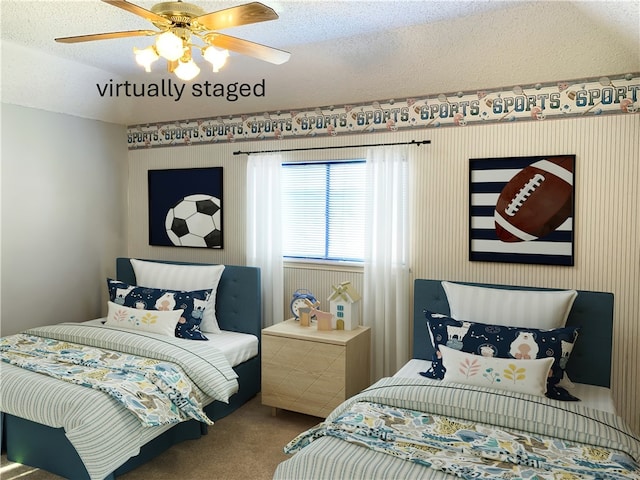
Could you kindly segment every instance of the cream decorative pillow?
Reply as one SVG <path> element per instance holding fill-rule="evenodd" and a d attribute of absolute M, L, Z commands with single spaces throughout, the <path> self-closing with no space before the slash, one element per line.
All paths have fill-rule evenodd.
<path fill-rule="evenodd" d="M 107 319 L 105 325 L 137 330 L 169 336 L 175 337 L 175 329 L 178 322 L 184 311 L 183 309 L 173 310 L 148 310 L 129 307 L 121 305 L 108 301 L 108 310 Z"/>
<path fill-rule="evenodd" d="M 443 281 L 441 283 L 445 291 L 450 308 L 450 316 L 455 319 L 481 323 L 542 329 L 552 329 L 564 327 L 568 316 L 577 295 L 577 290 L 542 291 L 501 289 L 466 285 L 451 282 Z"/>
<path fill-rule="evenodd" d="M 554 358 L 545 358 L 533 360 L 506 359 L 470 354 L 441 345 L 439 347 L 442 357 L 442 361 L 446 370 L 443 381 L 477 386 L 490 387 L 513 392 L 523 393 L 541 396 L 545 396 L 547 388 L 547 378 Z"/>
<path fill-rule="evenodd" d="M 162 263 L 131 259 L 136 278 L 136 284 L 139 286 L 186 291 L 192 291 L 204 289 L 211 289 L 211 294 L 205 308 L 200 327 L 201 331 L 209 333 L 219 333 L 220 329 L 217 321 L 215 309 L 217 288 L 225 267 L 224 265 L 186 265 Z"/>

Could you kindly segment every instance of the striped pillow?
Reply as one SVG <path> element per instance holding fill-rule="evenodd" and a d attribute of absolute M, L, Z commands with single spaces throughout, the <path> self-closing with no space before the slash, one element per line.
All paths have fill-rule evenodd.
<path fill-rule="evenodd" d="M 445 281 L 441 281 L 442 285 L 445 291 L 450 308 L 450 316 L 457 320 L 461 320 L 498 325 L 543 329 L 551 329 L 564 327 L 577 294 L 576 290 L 537 291 L 529 290 L 514 290 L 465 285 Z"/>
<path fill-rule="evenodd" d="M 201 331 L 209 333 L 217 333 L 221 331 L 217 321 L 215 309 L 217 288 L 225 267 L 224 265 L 185 265 L 162 263 L 131 259 L 131 263 L 135 273 L 137 285 L 156 288 L 190 291 L 205 289 L 211 289 L 211 294 L 207 303 L 200 326 Z"/>

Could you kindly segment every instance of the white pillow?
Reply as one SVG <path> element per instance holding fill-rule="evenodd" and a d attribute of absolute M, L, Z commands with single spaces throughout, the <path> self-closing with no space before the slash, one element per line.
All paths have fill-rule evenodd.
<path fill-rule="evenodd" d="M 505 359 L 471 354 L 440 345 L 439 349 L 442 356 L 443 365 L 446 370 L 443 381 L 477 386 L 490 387 L 503 390 L 540 396 L 545 396 L 547 389 L 547 379 L 554 360 L 552 357 L 532 360 Z"/>
<path fill-rule="evenodd" d="M 219 333 L 220 331 L 215 312 L 217 288 L 225 267 L 224 265 L 182 265 L 152 262 L 135 259 L 131 259 L 136 278 L 136 282 L 138 286 L 186 291 L 192 291 L 206 289 L 211 289 L 211 294 L 207 303 L 200 326 L 201 331 L 209 333 Z"/>
<path fill-rule="evenodd" d="M 457 320 L 463 320 L 481 323 L 541 329 L 552 329 L 564 327 L 570 311 L 577 294 L 577 290 L 543 291 L 500 289 L 466 285 L 443 281 L 442 285 L 445 291 L 450 308 L 450 316 Z"/>
<path fill-rule="evenodd" d="M 131 329 L 160 334 L 167 336 L 175 337 L 175 328 L 184 311 L 183 309 L 173 310 L 147 310 L 134 308 L 121 305 L 108 301 L 108 310 L 107 319 L 105 325 Z"/>

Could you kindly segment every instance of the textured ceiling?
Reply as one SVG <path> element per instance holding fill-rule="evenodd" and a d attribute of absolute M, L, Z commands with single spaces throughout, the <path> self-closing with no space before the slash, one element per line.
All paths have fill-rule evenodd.
<path fill-rule="evenodd" d="M 223 30 L 228 34 L 291 52 L 293 56 L 287 65 L 275 66 L 252 58 L 233 55 L 216 81 L 243 81 L 266 78 L 276 91 L 289 79 L 296 81 L 294 93 L 289 87 L 287 101 L 272 94 L 269 101 L 257 102 L 252 106 L 224 103 L 222 113 L 232 113 L 252 108 L 312 106 L 300 98 L 313 94 L 330 101 L 380 99 L 395 92 L 399 95 L 437 93 L 427 89 L 416 92 L 411 80 L 401 85 L 389 71 L 375 68 L 381 62 L 396 66 L 404 54 L 416 58 L 416 50 L 428 60 L 438 53 L 455 56 L 461 47 L 472 52 L 476 46 L 470 34 L 477 33 L 491 46 L 493 36 L 502 43 L 495 48 L 511 48 L 512 36 L 529 35 L 532 43 L 549 42 L 550 38 L 537 40 L 536 35 L 559 18 L 573 19 L 577 15 L 600 35 L 606 32 L 622 44 L 639 46 L 640 0 L 552 2 L 526 1 L 370 1 L 348 0 L 339 1 L 263 0 L 280 15 L 278 20 Z M 59 85 L 59 89 L 38 101 L 53 105 L 41 107 L 116 122 L 136 122 L 186 118 L 209 113 L 201 104 L 174 103 L 170 112 L 165 106 L 157 113 L 150 103 L 142 110 L 114 102 L 92 106 L 95 111 L 86 114 L 87 101 L 71 97 L 69 92 L 83 92 L 96 78 L 148 82 L 169 76 L 158 61 L 152 74 L 145 74 L 133 59 L 132 47 L 144 47 L 152 43 L 151 38 L 140 37 L 71 44 L 55 43 L 54 37 L 117 31 L 154 28 L 149 22 L 133 14 L 98 0 L 0 0 L 3 56 L 12 60 L 11 69 L 3 59 L 2 100 L 34 107 L 35 95 L 43 96 L 43 86 Z M 246 2 L 192 0 L 207 12 L 228 8 Z M 466 78 L 466 84 L 457 85 L 444 75 L 440 79 L 455 88 L 475 88 L 475 74 Z M 47 63 L 47 68 L 39 72 L 34 65 L 16 65 L 14 58 L 23 58 L 33 56 L 31 63 Z M 146 0 L 133 0 L 136 4 L 148 9 L 158 2 Z M 356 88 L 363 78 L 359 73 L 366 69 L 368 85 Z M 301 82 L 319 82 L 313 90 L 302 88 Z M 451 45 L 455 38 L 467 38 L 462 45 Z M 326 82 L 317 72 L 324 72 L 332 79 Z M 557 80 L 554 76 L 546 75 L 538 80 Z M 630 66 L 638 65 L 638 58 L 631 58 Z M 478 23 L 460 23 L 476 17 Z M 7 55 L 6 43 L 13 47 Z M 420 38 L 409 37 L 412 31 Z M 29 92 L 24 85 L 33 84 Z"/>
<path fill-rule="evenodd" d="M 412 25 L 428 23 L 504 8 L 519 2 L 459 1 L 311 1 L 299 0 L 265 1 L 279 14 L 278 20 L 228 29 L 224 33 L 285 50 L 293 46 L 362 35 Z M 156 29 L 147 20 L 98 0 L 66 0 L 48 1 L 2 0 L 2 38 L 23 45 L 122 75 L 137 74 L 140 69 L 133 60 L 132 51 L 133 46 L 144 47 L 153 41 L 144 37 L 97 41 L 79 44 L 60 44 L 53 41 L 56 37 L 141 29 Z M 232 7 L 247 2 L 196 0 L 191 2 L 210 12 Z M 148 9 L 158 2 L 145 0 L 131 2 Z"/>

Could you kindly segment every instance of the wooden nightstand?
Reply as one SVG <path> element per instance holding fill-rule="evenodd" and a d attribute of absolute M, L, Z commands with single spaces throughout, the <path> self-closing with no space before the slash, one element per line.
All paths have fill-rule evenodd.
<path fill-rule="evenodd" d="M 318 331 L 315 326 L 302 327 L 295 320 L 291 319 L 262 330 L 262 404 L 278 408 L 294 411 L 324 418 L 343 401 L 370 385 L 370 353 L 371 333 L 370 328 L 361 326 L 353 330 Z"/>

